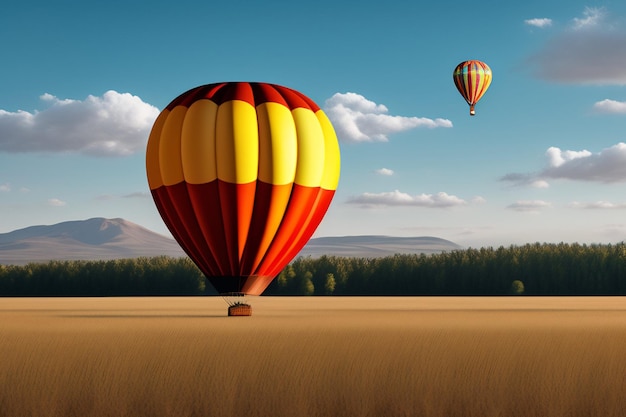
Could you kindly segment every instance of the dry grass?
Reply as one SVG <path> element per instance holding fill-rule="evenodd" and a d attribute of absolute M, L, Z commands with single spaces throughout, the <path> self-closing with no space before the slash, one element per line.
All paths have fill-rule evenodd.
<path fill-rule="evenodd" d="M 287 298 L 260 297 L 253 299 L 254 317 L 226 317 L 226 304 L 219 298 L 188 298 L 0 299 L 0 416 L 346 416 L 624 416 L 626 406 L 626 298 L 419 298 Z"/>

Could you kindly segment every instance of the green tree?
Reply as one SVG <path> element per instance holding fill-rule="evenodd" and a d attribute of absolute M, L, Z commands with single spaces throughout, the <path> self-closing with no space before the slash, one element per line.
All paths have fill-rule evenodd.
<path fill-rule="evenodd" d="M 510 292 L 514 295 L 522 295 L 525 291 L 524 287 L 524 283 L 520 280 L 514 280 L 511 285 Z"/>
<path fill-rule="evenodd" d="M 301 295 L 304 295 L 309 296 L 314 294 L 315 289 L 314 285 L 312 281 L 313 274 L 309 271 L 307 271 L 302 278 L 300 285 L 300 291 Z"/>
<path fill-rule="evenodd" d="M 324 287 L 326 296 L 327 295 L 332 295 L 335 289 L 336 283 L 333 273 L 327 273 L 326 275 L 326 279 Z"/>

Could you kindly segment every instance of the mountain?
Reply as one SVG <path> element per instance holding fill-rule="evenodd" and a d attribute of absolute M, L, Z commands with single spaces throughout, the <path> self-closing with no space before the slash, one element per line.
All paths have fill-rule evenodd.
<path fill-rule="evenodd" d="M 324 255 L 329 255 L 347 257 L 380 257 L 391 256 L 395 254 L 430 254 L 462 249 L 460 245 L 444 239 L 433 237 L 396 237 L 375 235 L 363 236 L 325 237 L 311 239 L 301 251 L 298 256 L 305 256 L 318 257 Z"/>
<path fill-rule="evenodd" d="M 138 225 L 123 219 L 92 218 L 84 221 L 71 221 L 50 225 L 33 226 L 0 235 L 0 264 L 24 264 L 30 262 L 35 262 L 53 260 L 102 260 L 164 255 L 177 257 L 186 256 L 176 241 L 172 239 L 153 232 Z"/>
<path fill-rule="evenodd" d="M 45 262 L 51 260 L 105 260 L 145 256 L 149 257 L 163 255 L 175 257 L 186 256 L 175 240 L 153 232 L 134 223 L 121 219 L 92 218 L 87 220 L 62 222 L 54 225 L 43 225 L 24 228 L 0 235 L 0 264 L 25 264 L 29 262 Z M 461 246 L 449 241 L 434 237 L 347 236 L 342 237 L 325 237 L 311 239 L 298 256 L 318 257 L 324 255 L 352 257 L 381 257 L 396 254 L 424 253 L 428 254 L 461 249 Z"/>

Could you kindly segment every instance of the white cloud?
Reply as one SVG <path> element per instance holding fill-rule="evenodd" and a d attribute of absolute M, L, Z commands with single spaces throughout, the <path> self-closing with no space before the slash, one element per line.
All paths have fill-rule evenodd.
<path fill-rule="evenodd" d="M 375 173 L 379 175 L 386 176 L 390 176 L 394 175 L 394 171 L 390 169 L 386 168 L 381 168 L 375 171 Z"/>
<path fill-rule="evenodd" d="M 572 208 L 583 209 L 626 209 L 626 203 L 614 203 L 606 201 L 599 201 L 595 202 L 587 202 L 589 203 L 573 202 L 568 206 Z"/>
<path fill-rule="evenodd" d="M 51 206 L 58 207 L 66 206 L 67 204 L 66 202 L 61 200 L 57 198 L 52 198 L 47 200 L 47 205 Z"/>
<path fill-rule="evenodd" d="M 626 143 L 619 143 L 611 147 L 606 148 L 597 153 L 593 154 L 586 150 L 577 152 L 573 151 L 563 151 L 558 148 L 554 147 L 549 148 L 547 153 L 549 166 L 542 172 L 541 177 L 558 178 L 577 180 L 602 182 L 606 183 L 626 181 Z"/>
<path fill-rule="evenodd" d="M 5 184 L 0 184 L 0 192 L 7 192 L 11 191 L 11 187 L 9 183 L 3 183 Z"/>
<path fill-rule="evenodd" d="M 557 147 L 550 147 L 546 152 L 547 166 L 541 171 L 537 173 L 509 173 L 499 179 L 502 181 L 507 181 L 517 185 L 529 185 L 541 188 L 548 187 L 547 179 L 565 179 L 583 181 L 607 183 L 626 182 L 626 143 L 619 143 L 595 153 L 585 150 L 580 151 L 562 150 Z"/>
<path fill-rule="evenodd" d="M 560 167 L 568 162 L 573 161 L 577 159 L 584 158 L 591 156 L 591 152 L 586 150 L 580 151 L 572 151 L 568 150 L 564 151 L 556 147 L 551 147 L 546 151 L 546 155 L 548 159 L 548 163 L 550 167 Z"/>
<path fill-rule="evenodd" d="M 536 27 L 541 28 L 547 27 L 552 25 L 552 19 L 548 18 L 531 18 L 533 19 L 528 19 L 523 22 L 527 25 Z"/>
<path fill-rule="evenodd" d="M 388 206 L 411 206 L 422 207 L 441 208 L 465 205 L 466 201 L 458 197 L 442 192 L 435 194 L 422 194 L 413 196 L 396 190 L 391 192 L 375 193 L 365 193 L 348 199 L 348 204 L 357 204 L 365 207 Z"/>
<path fill-rule="evenodd" d="M 377 104 L 356 93 L 336 93 L 330 98 L 326 100 L 324 110 L 333 124 L 339 139 L 348 142 L 387 142 L 390 134 L 398 133 L 420 127 L 434 128 L 439 127 L 453 127 L 450 120 L 438 118 L 433 120 L 428 118 L 396 116 L 389 115 L 387 107 L 381 104 Z"/>
<path fill-rule="evenodd" d="M 111 90 L 98 97 L 90 95 L 85 100 L 61 99 L 47 93 L 39 98 L 49 106 L 43 110 L 31 113 L 24 111 L 10 112 L 0 109 L 0 151 L 9 152 L 70 152 L 101 156 L 125 156 L 143 150 L 153 123 L 160 112 L 157 108 L 128 93 L 120 93 Z"/>
<path fill-rule="evenodd" d="M 626 114 L 626 102 L 623 102 L 607 99 L 594 103 L 593 108 L 599 112 L 603 113 L 622 114 Z"/>
<path fill-rule="evenodd" d="M 541 200 L 519 200 L 514 203 L 507 206 L 506 208 L 517 211 L 526 212 L 536 212 L 542 209 L 551 207 L 551 203 Z"/>
<path fill-rule="evenodd" d="M 529 183 L 529 185 L 534 188 L 542 188 L 540 189 L 549 188 L 549 186 L 550 186 L 548 182 L 544 180 L 540 180 L 538 179 L 533 181 Z"/>
<path fill-rule="evenodd" d="M 583 18 L 573 18 L 573 28 L 576 30 L 594 28 L 600 25 L 604 19 L 606 15 L 606 10 L 603 8 L 596 8 L 586 7 L 583 13 Z"/>
<path fill-rule="evenodd" d="M 605 10 L 594 8 L 586 8 L 581 18 L 572 19 L 572 25 L 553 38 L 540 50 L 528 58 L 528 67 L 536 77 L 553 82 L 581 84 L 616 85 L 626 85 L 626 31 L 611 23 Z"/>

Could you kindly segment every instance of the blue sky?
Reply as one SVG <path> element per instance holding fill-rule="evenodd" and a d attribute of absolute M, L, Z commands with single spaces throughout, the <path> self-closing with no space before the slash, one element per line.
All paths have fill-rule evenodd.
<path fill-rule="evenodd" d="M 626 2 L 567 1 L 485 2 L 387 2 L 199 1 L 153 2 L 114 1 L 92 5 L 77 1 L 17 2 L 3 7 L 0 24 L 3 45 L 0 86 L 0 234 L 27 226 L 98 217 L 120 217 L 167 235 L 148 191 L 144 164 L 146 140 L 156 115 L 177 95 L 198 85 L 222 81 L 267 81 L 297 89 L 317 102 L 330 116 L 340 139 L 343 166 L 337 195 L 315 236 L 366 235 L 435 236 L 473 247 L 545 242 L 613 243 L 626 239 Z M 484 60 L 493 70 L 493 83 L 471 118 L 451 79 L 454 66 L 466 59 Z"/>

